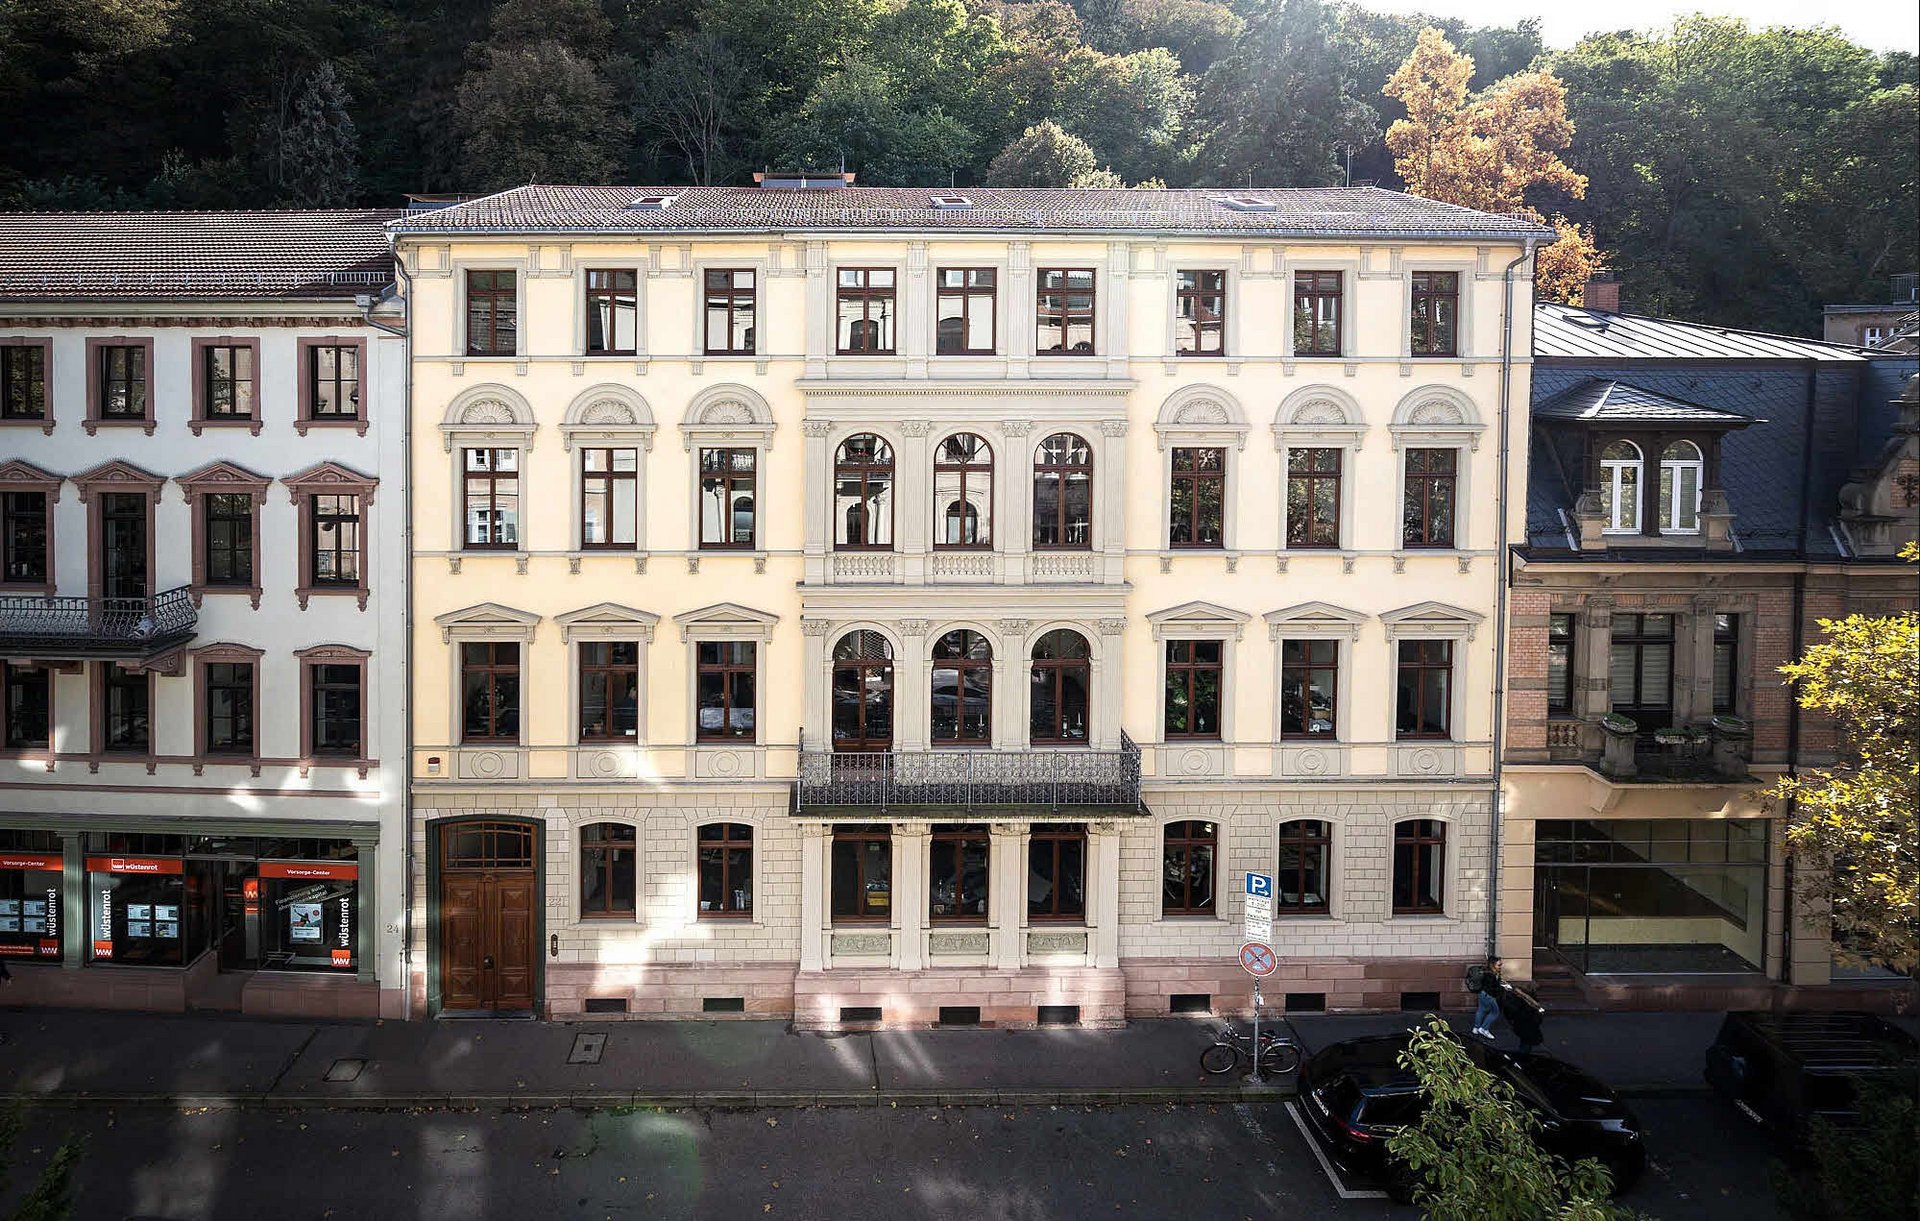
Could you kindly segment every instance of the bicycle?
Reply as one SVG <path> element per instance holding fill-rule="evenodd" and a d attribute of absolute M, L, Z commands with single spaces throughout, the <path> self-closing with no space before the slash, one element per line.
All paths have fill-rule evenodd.
<path fill-rule="evenodd" d="M 1222 1027 L 1218 1040 L 1201 1052 L 1200 1063 L 1203 1071 L 1214 1075 L 1225 1074 L 1252 1057 L 1253 1034 L 1240 1032 L 1230 1022 Z M 1302 1062 L 1302 1051 L 1295 1039 L 1263 1029 L 1260 1036 L 1260 1065 L 1262 1075 L 1282 1075 L 1296 1071 Z"/>

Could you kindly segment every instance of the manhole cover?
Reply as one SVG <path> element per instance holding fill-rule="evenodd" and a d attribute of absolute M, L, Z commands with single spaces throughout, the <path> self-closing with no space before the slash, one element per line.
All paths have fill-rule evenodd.
<path fill-rule="evenodd" d="M 357 1080 L 366 1065 L 365 1058 L 343 1058 L 335 1060 L 325 1072 L 324 1080 L 330 1082 L 349 1082 Z"/>
<path fill-rule="evenodd" d="M 577 1034 L 568 1057 L 568 1064 L 599 1064 L 607 1035 L 602 1032 Z"/>

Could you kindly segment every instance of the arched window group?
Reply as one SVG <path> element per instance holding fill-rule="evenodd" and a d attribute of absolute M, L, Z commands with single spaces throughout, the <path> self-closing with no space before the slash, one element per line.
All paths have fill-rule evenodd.
<path fill-rule="evenodd" d="M 831 731 L 834 751 L 852 753 L 892 750 L 894 743 L 894 657 L 891 643 L 878 631 L 859 629 L 841 636 L 831 651 Z M 955 629 L 938 636 L 930 650 L 930 733 L 932 745 L 991 745 L 994 651 L 986 636 L 968 629 Z M 1051 746 L 1086 745 L 1090 731 L 1091 649 L 1086 637 L 1070 629 L 1056 629 L 1041 636 L 1031 653 L 1029 728 L 1031 744 Z"/>
<path fill-rule="evenodd" d="M 1693 441 L 1681 439 L 1670 442 L 1660 449 L 1655 519 L 1661 533 L 1684 534 L 1697 532 L 1704 477 L 1703 453 Z M 1642 490 L 1645 484 L 1643 451 L 1636 443 L 1620 439 L 1606 445 L 1600 455 L 1600 495 L 1607 533 L 1638 533 L 1643 530 Z"/>
<path fill-rule="evenodd" d="M 895 496 L 898 475 L 894 451 L 886 440 L 870 432 L 848 436 L 835 450 L 833 528 L 835 550 L 890 550 L 894 546 L 896 525 Z M 994 449 L 982 436 L 964 431 L 943 438 L 934 451 L 932 472 L 933 546 L 937 549 L 990 549 L 993 545 Z M 1036 549 L 1087 550 L 1092 548 L 1093 451 L 1080 435 L 1063 432 L 1049 435 L 1034 448 L 1032 468 L 1033 545 Z"/>

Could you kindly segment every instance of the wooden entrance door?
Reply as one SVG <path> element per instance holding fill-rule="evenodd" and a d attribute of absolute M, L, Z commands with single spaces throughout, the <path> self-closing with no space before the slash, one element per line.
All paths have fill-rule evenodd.
<path fill-rule="evenodd" d="M 459 823 L 442 828 L 440 848 L 439 913 L 440 1005 L 444 1011 L 485 1012 L 533 1011 L 537 1008 L 536 973 L 539 916 L 532 827 L 523 824 Z"/>

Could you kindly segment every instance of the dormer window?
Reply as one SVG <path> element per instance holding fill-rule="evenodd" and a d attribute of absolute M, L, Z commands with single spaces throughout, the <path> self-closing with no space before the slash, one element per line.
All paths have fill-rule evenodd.
<path fill-rule="evenodd" d="M 1277 204 L 1273 199 L 1248 195 L 1234 195 L 1223 198 L 1220 202 L 1229 209 L 1246 212 L 1271 212 L 1277 210 Z"/>
<path fill-rule="evenodd" d="M 1637 533 L 1640 528 L 1640 488 L 1642 480 L 1643 457 L 1639 448 L 1630 441 L 1613 441 L 1602 450 L 1600 463 L 1601 469 L 1600 492 L 1607 533 Z"/>
<path fill-rule="evenodd" d="M 642 211 L 662 211 L 678 198 L 677 194 L 646 194 L 636 197 L 628 206 L 629 210 Z"/>
<path fill-rule="evenodd" d="M 973 203 L 968 196 L 955 194 L 935 195 L 930 198 L 930 205 L 934 210 L 941 211 L 967 210 L 973 208 Z"/>
<path fill-rule="evenodd" d="M 1661 452 L 1660 473 L 1659 527 L 1662 533 L 1689 534 L 1698 532 L 1704 464 L 1700 448 L 1691 441 L 1679 440 L 1667 444 Z"/>

